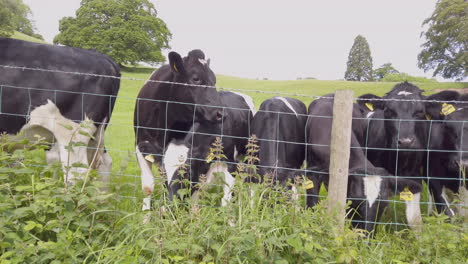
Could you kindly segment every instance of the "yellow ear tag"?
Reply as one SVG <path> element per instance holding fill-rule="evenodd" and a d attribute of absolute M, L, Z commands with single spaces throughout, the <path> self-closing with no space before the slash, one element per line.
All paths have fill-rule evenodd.
<path fill-rule="evenodd" d="M 180 72 L 179 71 L 174 63 L 173 67 L 176 72 Z"/>
<path fill-rule="evenodd" d="M 305 189 L 309 190 L 307 189 L 310 189 L 314 188 L 314 184 L 313 181 L 309 180 L 308 180 L 304 183 Z"/>
<path fill-rule="evenodd" d="M 148 154 L 150 155 L 146 155 L 144 158 L 148 161 L 152 163 L 156 162 L 155 161 L 154 157 L 152 156 L 154 155 Z"/>
<path fill-rule="evenodd" d="M 365 104 L 369 110 L 374 111 L 374 107 L 372 103 L 365 103 Z"/>
<path fill-rule="evenodd" d="M 456 111 L 455 107 L 451 104 L 443 103 L 442 106 L 441 112 L 439 112 L 443 115 L 447 115 L 446 116 Z"/>
<path fill-rule="evenodd" d="M 406 201 L 412 201 L 413 199 L 413 193 L 407 188 L 409 187 L 405 187 L 405 188 L 400 194 L 400 199 Z"/>
<path fill-rule="evenodd" d="M 431 116 L 429 114 L 425 114 L 426 120 L 431 120 Z"/>

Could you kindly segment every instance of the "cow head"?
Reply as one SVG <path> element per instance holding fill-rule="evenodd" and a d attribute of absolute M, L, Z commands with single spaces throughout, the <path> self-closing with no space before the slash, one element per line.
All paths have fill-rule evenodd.
<path fill-rule="evenodd" d="M 431 138 L 431 140 L 439 140 L 440 144 L 437 148 L 444 150 L 450 151 L 448 155 L 448 166 L 451 171 L 457 171 L 460 169 L 466 169 L 468 166 L 468 95 L 461 95 L 457 92 L 453 91 L 444 91 L 430 96 L 429 95 L 428 100 L 433 100 L 437 102 L 428 102 L 426 107 L 428 112 L 434 120 L 441 120 L 442 129 L 440 135 L 434 135 L 435 138 Z"/>
<path fill-rule="evenodd" d="M 425 145 L 426 129 L 425 105 L 421 100 L 425 99 L 422 94 L 423 90 L 407 82 L 398 84 L 383 97 L 373 96 L 373 100 L 365 99 L 371 95 L 360 96 L 359 104 L 363 107 L 370 103 L 376 111 L 383 111 L 383 115 L 385 119 L 384 123 L 387 143 L 388 147 L 396 149 L 418 149 Z"/>
<path fill-rule="evenodd" d="M 169 63 L 173 76 L 172 82 L 174 82 L 171 88 L 173 94 L 172 98 L 177 98 L 181 103 L 196 104 L 195 118 L 195 122 L 201 121 L 220 122 L 222 119 L 222 110 L 218 107 L 222 105 L 220 97 L 215 87 L 216 81 L 216 77 L 209 65 L 209 61 L 205 60 L 205 56 L 201 50 L 194 50 L 189 53 L 187 57 L 182 58 L 177 52 L 169 52 Z"/>

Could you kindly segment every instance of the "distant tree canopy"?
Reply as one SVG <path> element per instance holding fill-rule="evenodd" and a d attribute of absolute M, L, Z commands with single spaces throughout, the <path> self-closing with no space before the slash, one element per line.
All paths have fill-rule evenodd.
<path fill-rule="evenodd" d="M 358 35 L 355 39 L 352 47 L 348 56 L 347 69 L 345 73 L 345 80 L 356 81 L 372 81 L 372 59 L 370 49 L 367 41 L 362 35 Z"/>
<path fill-rule="evenodd" d="M 32 22 L 29 17 L 31 14 L 30 8 L 20 0 L 0 0 L 0 36 L 7 37 L 11 36 L 15 30 L 30 36 L 38 38 L 43 40 L 43 37 L 35 32 L 34 26 Z"/>
<path fill-rule="evenodd" d="M 386 63 L 374 70 L 373 71 L 373 79 L 378 81 L 382 79 L 388 74 L 398 74 L 399 72 L 399 71 L 395 69 L 391 63 Z"/>
<path fill-rule="evenodd" d="M 445 78 L 453 78 L 460 80 L 467 76 L 468 58 L 468 1 L 462 0 L 438 0 L 435 10 L 432 15 L 423 22 L 423 25 L 427 25 L 429 29 L 421 34 L 426 38 L 426 42 L 422 45 L 423 49 L 418 56 L 418 66 L 426 71 L 434 69 L 433 76 L 439 75 Z"/>
<path fill-rule="evenodd" d="M 425 77 L 413 76 L 403 72 L 399 73 L 389 73 L 384 76 L 380 81 L 385 82 L 402 82 L 406 81 L 411 82 L 425 83 L 432 82 L 437 82 L 437 80 L 435 79 L 430 79 Z"/>
<path fill-rule="evenodd" d="M 162 49 L 169 48 L 169 41 L 172 35 L 163 20 L 157 17 L 157 12 L 153 4 L 147 0 L 83 0 L 80 7 L 76 12 L 76 18 L 72 17 L 65 17 L 60 20 L 59 29 L 60 33 L 54 38 L 54 44 L 60 44 L 88 49 L 94 49 L 100 52 L 108 55 L 115 61 L 120 64 L 134 64 L 138 62 L 146 62 L 152 64 L 163 62 L 165 59 L 161 52 Z"/>

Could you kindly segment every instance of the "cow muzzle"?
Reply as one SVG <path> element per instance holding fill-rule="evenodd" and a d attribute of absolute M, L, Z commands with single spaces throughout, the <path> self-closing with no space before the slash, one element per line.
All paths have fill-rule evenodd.
<path fill-rule="evenodd" d="M 406 137 L 404 138 L 400 138 L 398 141 L 399 147 L 408 148 L 413 146 L 415 142 L 416 141 L 414 137 Z"/>

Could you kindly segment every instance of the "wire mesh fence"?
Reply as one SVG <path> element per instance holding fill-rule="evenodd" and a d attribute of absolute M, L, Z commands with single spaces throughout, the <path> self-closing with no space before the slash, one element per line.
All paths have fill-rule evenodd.
<path fill-rule="evenodd" d="M 0 127 L 2 132 L 9 132 L 10 121 L 23 124 L 31 120 L 31 114 L 38 105 L 31 104 L 33 97 L 48 99 L 56 104 L 69 95 L 73 95 L 74 100 L 67 105 L 80 113 L 80 118 L 71 120 L 79 125 L 89 114 L 84 111 L 86 103 L 91 102 L 93 97 L 104 97 L 108 101 L 107 116 L 112 116 L 110 120 L 93 120 L 96 126 L 103 125 L 107 126 L 104 140 L 105 150 L 112 157 L 111 188 L 121 199 L 121 206 L 131 210 L 140 210 L 145 197 L 141 185 L 141 166 L 137 159 L 135 145 L 138 140 L 134 134 L 141 130 L 162 132 L 166 138 L 168 133 L 183 133 L 191 136 L 190 148 L 203 144 L 210 146 L 214 138 L 219 137 L 227 141 L 241 139 L 247 141 L 253 136 L 251 124 L 255 118 L 265 113 L 275 117 L 270 127 L 265 124 L 264 129 L 278 132 L 272 137 L 257 137 L 258 142 L 274 145 L 274 164 L 264 165 L 261 159 L 254 164 L 259 171 L 267 171 L 276 182 L 289 186 L 286 182 L 300 186 L 298 195 L 300 205 L 305 208 L 307 204 L 306 199 L 311 196 L 323 201 L 327 196 L 325 188 L 321 187 L 322 181 L 327 184 L 331 127 L 325 124 L 333 118 L 333 113 L 321 114 L 311 114 L 311 108 L 305 113 L 299 113 L 288 105 L 282 110 L 257 109 L 253 118 L 243 121 L 248 123 L 246 136 L 234 135 L 225 130 L 224 117 L 220 122 L 218 130 L 191 130 L 197 122 L 195 112 L 201 107 L 221 109 L 223 115 L 228 111 L 246 112 L 252 109 L 221 105 L 208 105 L 135 97 L 136 92 L 128 93 L 127 89 L 138 89 L 148 82 L 175 84 L 171 82 L 135 78 L 108 76 L 83 73 L 0 65 L 0 67 L 25 71 L 34 71 L 79 77 L 117 78 L 121 81 L 120 95 L 111 95 L 64 91 L 59 89 L 44 89 L 36 87 L 23 87 L 0 83 Z M 348 214 L 368 214 L 372 204 L 390 203 L 381 219 L 374 215 L 374 220 L 355 218 L 355 223 L 369 224 L 406 225 L 403 206 L 409 203 L 414 195 L 407 187 L 401 188 L 396 183 L 391 190 L 380 184 L 388 179 L 395 181 L 406 179 L 425 182 L 421 200 L 416 202 L 425 210 L 429 207 L 435 206 L 449 214 L 459 214 L 466 201 L 455 187 L 466 189 L 465 185 L 468 147 L 466 135 L 468 116 L 465 110 L 466 100 L 443 100 L 392 98 L 356 98 L 355 108 L 361 99 L 367 103 L 382 102 L 393 102 L 403 105 L 421 103 L 453 106 L 444 116 L 449 117 L 454 113 L 459 116 L 440 120 L 429 118 L 425 115 L 394 119 L 384 114 L 375 115 L 380 110 L 369 108 L 359 115 L 352 115 L 353 134 L 359 123 L 362 138 L 350 146 L 351 160 L 357 155 L 364 157 L 364 162 L 350 169 L 349 175 L 352 179 L 348 185 L 348 199 L 356 210 Z M 192 107 L 194 116 L 189 129 L 185 128 L 140 126 L 138 120 L 134 120 L 133 113 L 138 110 L 139 101 L 148 101 L 164 105 L 166 109 L 170 106 L 183 105 Z M 400 140 L 401 126 L 424 124 L 425 135 L 421 136 L 419 145 L 415 147 L 389 144 L 378 145 L 372 143 L 373 139 L 382 138 L 381 131 L 370 131 L 371 122 L 393 123 L 397 126 L 396 137 L 384 140 Z M 161 163 L 151 167 L 156 188 L 151 196 L 152 200 L 166 199 L 164 187 L 168 177 L 160 169 L 162 161 L 167 153 L 168 146 L 164 146 L 159 153 L 141 151 L 146 160 L 154 158 Z M 306 105 L 317 99 L 331 101 L 335 98 L 330 95 L 324 96 L 239 89 L 233 89 L 210 86 L 176 83 L 189 89 L 206 88 L 239 92 L 258 93 L 274 97 L 301 97 Z M 280 160 L 288 157 L 280 151 L 280 146 L 301 146 L 302 156 L 299 167 L 278 165 Z M 304 118 L 302 141 L 288 139 L 293 128 L 279 124 L 280 122 Z M 6 108 L 7 94 L 21 94 L 21 100 L 29 102 L 28 112 L 23 113 L 14 108 Z M 247 160 L 232 156 L 222 161 L 234 172 Z M 192 163 L 206 163 L 209 152 L 204 151 L 201 156 L 189 155 L 184 163 L 191 167 Z M 403 175 L 399 175 L 399 167 L 408 167 L 408 161 L 414 169 Z M 292 197 L 293 190 L 278 188 L 274 191 Z M 455 190 L 455 198 L 451 202 L 447 193 L 448 189 Z M 209 183 L 222 189 L 226 184 L 222 181 Z M 324 136 L 325 140 L 311 140 L 311 134 Z M 385 167 L 385 173 L 377 174 L 373 167 Z M 396 194 L 401 196 L 383 195 L 384 188 Z M 178 119 L 166 110 L 166 119 Z M 210 141 L 196 142 L 197 135 Z M 411 160 L 411 155 L 421 155 L 417 160 Z M 288 176 L 282 178 L 278 171 L 285 172 Z M 190 184 L 199 184 L 198 176 Z M 442 144 L 435 147 L 433 143 L 441 140 Z M 42 116 L 46 119 L 55 119 L 55 116 Z M 96 147 L 86 145 L 87 149 L 96 150 Z M 374 164 L 386 156 L 382 164 Z M 324 180 L 314 182 L 314 176 Z M 217 205 L 209 204 L 204 206 L 221 206 L 221 202 Z M 404 195 L 410 192 L 410 199 Z M 380 129 L 388 129 L 384 124 Z M 310 189 L 318 190 L 311 194 Z M 434 202 L 431 196 L 437 196 Z M 259 175 L 260 182 L 264 175 Z M 449 159 L 453 154 L 457 157 Z M 451 136 L 453 140 L 447 143 Z"/>

